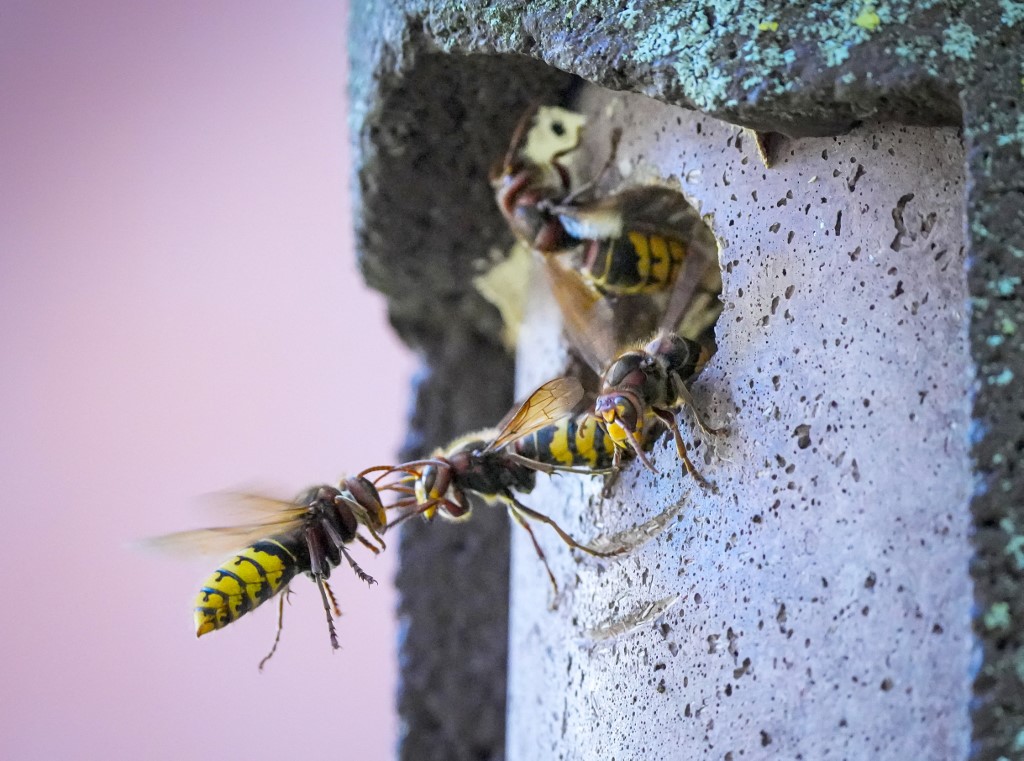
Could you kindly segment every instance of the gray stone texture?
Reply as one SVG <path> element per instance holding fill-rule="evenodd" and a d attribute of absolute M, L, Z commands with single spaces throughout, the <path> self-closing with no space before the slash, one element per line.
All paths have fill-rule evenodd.
<path fill-rule="evenodd" d="M 612 89 L 638 92 L 724 120 L 790 135 L 838 135 L 865 121 L 871 124 L 833 144 L 835 152 L 850 151 L 876 184 L 886 165 L 940 179 L 901 191 L 907 246 L 896 274 L 870 268 L 865 253 L 832 272 L 835 281 L 863 274 L 847 298 L 847 325 L 808 321 L 826 308 L 806 294 L 823 285 L 818 249 L 777 250 L 778 236 L 816 216 L 833 231 L 841 195 L 777 208 L 780 233 L 752 229 L 744 216 L 722 234 L 736 253 L 726 271 L 728 311 L 751 331 L 787 331 L 790 349 L 802 334 L 807 345 L 778 372 L 767 365 L 771 350 L 744 344 L 739 326 L 729 326 L 730 341 L 697 386 L 712 415 L 735 416 L 734 429 L 704 466 L 723 492 L 689 506 L 690 483 L 666 481 L 656 498 L 640 480 L 630 502 L 654 511 L 687 492 L 679 523 L 630 556 L 631 564 L 691 531 L 694 561 L 682 567 L 693 592 L 661 615 L 713 628 L 695 643 L 711 650 L 707 636 L 720 635 L 703 673 L 690 675 L 707 691 L 727 686 L 719 678 L 729 655 L 728 626 L 752 617 L 811 640 L 810 656 L 823 658 L 830 627 L 868 631 L 862 647 L 834 658 L 865 659 L 860 674 L 849 664 L 802 677 L 824 712 L 861 704 L 838 689 L 822 702 L 819 685 L 844 678 L 894 680 L 875 697 L 934 711 L 937 698 L 916 694 L 877 667 L 882 654 L 913 651 L 916 659 L 940 645 L 948 658 L 960 658 L 959 610 L 936 611 L 935 580 L 901 582 L 908 533 L 922 530 L 919 512 L 884 516 L 861 499 L 884 490 L 896 505 L 919 505 L 875 470 L 880 457 L 899 470 L 935 444 L 931 409 L 940 391 L 931 389 L 911 422 L 902 394 L 883 382 L 926 337 L 906 343 L 909 328 L 941 307 L 923 257 L 911 258 L 941 186 L 961 177 L 948 131 L 900 133 L 887 124 L 963 127 L 965 204 L 940 223 L 963 228 L 969 294 L 968 341 L 975 369 L 971 389 L 972 510 L 975 650 L 969 750 L 956 715 L 934 726 L 936 740 L 985 761 L 1024 755 L 1024 477 L 1018 464 L 1024 441 L 1021 260 L 1024 256 L 1024 71 L 1021 60 L 1024 7 L 1008 0 L 863 3 L 659 2 L 498 3 L 377 0 L 356 3 L 352 15 L 352 138 L 355 142 L 358 255 L 368 282 L 386 293 L 395 329 L 424 355 L 406 454 L 420 453 L 465 430 L 496 421 L 511 401 L 512 362 L 498 342 L 499 316 L 471 287 L 471 278 L 511 244 L 486 184 L 487 169 L 503 151 L 515 120 L 529 101 L 557 102 L 578 76 Z M 402 758 L 486 759 L 503 757 L 508 528 L 499 512 L 480 510 L 466 526 L 411 526 L 402 539 Z M 798 549 L 787 535 L 793 513 L 820 516 L 829 543 L 842 537 L 837 507 L 855 501 L 866 512 L 847 530 L 869 544 L 884 528 L 903 540 L 888 550 L 892 565 L 870 564 L 877 600 L 859 620 L 844 605 L 860 568 L 842 565 L 842 546 Z M 798 599 L 778 622 L 778 607 L 756 591 L 728 600 L 706 553 L 727 529 L 731 549 L 718 560 L 735 566 L 740 547 L 760 548 L 770 562 L 764 583 L 776 580 L 782 562 L 767 551 L 792 553 L 786 559 L 829 570 L 815 603 L 806 597 L 815 578 L 794 571 L 787 577 Z M 841 384 L 810 372 L 843 358 L 835 339 L 866 357 L 853 369 L 880 381 L 858 392 L 869 401 L 860 430 L 840 411 L 816 410 L 823 424 L 802 419 L 817 394 L 836 397 Z M 743 431 L 754 410 L 810 427 L 808 447 L 786 450 L 774 439 L 752 442 Z M 851 328 L 862 305 L 900 290 L 885 306 L 897 310 L 916 300 L 918 311 L 883 334 Z M 919 638 L 915 627 L 897 633 L 875 613 L 912 600 L 941 632 Z M 727 477 L 729 452 L 770 454 L 767 474 L 746 487 Z M 761 712 L 745 714 L 748 727 L 772 740 L 763 753 L 812 735 L 796 725 L 771 730 Z M 772 512 L 755 497 L 771 474 L 803 486 Z M 794 171 L 828 148 L 828 141 L 782 141 L 791 155 L 777 171 Z M 733 696 L 754 693 L 787 672 L 762 662 L 759 672 L 733 678 Z M 697 706 L 717 739 L 736 701 L 730 696 Z M 930 546 L 948 552 L 963 535 L 964 502 Z M 900 418 L 900 449 L 879 452 L 879 420 Z M 888 739 L 850 714 L 836 736 Z M 855 204 L 844 212 L 839 240 L 869 229 Z M 863 158 L 862 141 L 876 138 L 897 153 L 874 164 Z M 787 257 L 788 301 L 770 275 L 778 257 Z M 840 167 L 822 158 L 818 182 L 842 184 Z M 837 440 L 851 442 L 842 463 L 825 470 Z M 931 140 L 940 167 L 913 158 L 911 138 L 919 156 Z M 739 497 L 729 511 L 712 512 L 729 488 Z M 700 539 L 697 516 L 705 516 L 719 535 Z M 896 210 L 886 196 L 864 200 L 873 210 Z M 907 469 L 902 490 L 931 477 Z M 726 366 L 754 374 L 744 379 L 714 375 Z M 948 471 L 944 500 L 956 493 L 959 475 Z M 583 648 L 610 660 L 618 644 Z M 516 551 L 517 574 L 539 569 Z M 963 576 L 949 579 L 948 593 L 960 600 Z M 665 690 L 659 699 L 676 698 L 664 662 Z M 572 523 L 585 537 L 605 527 Z M 604 564 L 582 562 L 581 579 Z M 717 158 L 724 173 L 739 157 Z M 567 687 L 566 673 L 550 689 Z"/>
<path fill-rule="evenodd" d="M 955 129 L 863 127 L 845 136 L 777 141 L 774 168 L 765 170 L 748 135 L 735 126 L 641 97 L 588 88 L 581 110 L 602 116 L 590 142 L 596 157 L 611 125 L 625 129 L 619 164 L 628 177 L 675 177 L 720 238 L 725 307 L 716 332 L 719 351 L 693 388 L 696 402 L 709 424 L 730 429 L 713 440 L 698 436 L 698 467 L 719 489 L 714 495 L 684 476 L 669 437 L 655 445 L 656 476 L 633 462 L 605 500 L 599 480 L 567 475 L 544 482 L 527 500 L 578 536 L 628 544 L 630 552 L 610 562 L 572 555 L 553 536 L 544 544 L 564 591 L 555 611 L 549 610 L 551 592 L 526 535 L 513 534 L 508 759 L 967 758 L 969 736 L 972 587 L 968 576 L 971 472 L 968 451 L 970 370 L 961 218 L 963 150 Z M 536 302 L 517 359 L 520 392 L 559 372 L 565 358 L 538 334 L 559 334 L 557 310 Z M 693 441 L 695 428 L 683 412 L 685 438 Z"/>

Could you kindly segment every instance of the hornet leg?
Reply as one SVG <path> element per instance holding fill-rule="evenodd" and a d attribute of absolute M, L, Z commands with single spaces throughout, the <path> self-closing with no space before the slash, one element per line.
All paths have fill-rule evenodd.
<path fill-rule="evenodd" d="M 688 456 L 687 451 L 673 413 L 668 410 L 663 410 L 655 408 L 653 411 L 662 421 L 672 431 L 679 457 L 683 462 L 687 473 L 692 477 L 701 485 L 706 488 L 711 485 L 700 474 L 695 467 Z"/>
<path fill-rule="evenodd" d="M 340 648 L 329 600 L 325 587 L 326 579 L 324 561 L 326 554 L 323 546 L 321 535 L 312 527 L 306 529 L 305 536 L 310 556 L 311 565 L 310 572 L 321 594 L 329 630 L 330 638 L 333 650 Z"/>
<path fill-rule="evenodd" d="M 325 578 L 324 580 L 324 587 L 328 595 L 334 617 L 340 618 L 342 614 L 338 606 L 337 601 L 332 589 Z"/>
<path fill-rule="evenodd" d="M 620 423 L 630 445 L 640 461 L 652 472 L 656 474 L 660 473 L 650 460 L 633 433 L 628 426 Z"/>
<path fill-rule="evenodd" d="M 622 129 L 617 127 L 611 132 L 610 151 L 605 163 L 595 177 L 567 196 L 559 205 L 566 206 L 572 203 L 582 195 L 590 191 L 600 183 L 612 166 L 617 156 L 618 147 L 622 136 Z"/>
<path fill-rule="evenodd" d="M 607 499 L 611 497 L 612 490 L 619 478 L 621 470 L 622 450 L 616 445 L 613 450 L 612 461 L 612 468 L 604 474 L 604 478 L 601 495 L 603 499 Z"/>
<path fill-rule="evenodd" d="M 535 551 L 543 564 L 548 575 L 554 591 L 555 598 L 558 598 L 559 591 L 556 579 L 549 565 L 543 550 L 539 544 L 531 527 L 526 519 L 519 512 L 514 504 L 508 504 L 509 513 L 518 524 L 527 531 L 533 544 Z"/>
<path fill-rule="evenodd" d="M 279 598 L 278 620 L 276 634 L 272 647 L 259 663 L 258 669 L 261 673 L 265 665 L 272 657 L 275 653 L 278 646 L 283 628 L 283 612 L 286 599 L 291 593 L 290 588 L 286 586 L 282 591 Z"/>
<path fill-rule="evenodd" d="M 728 431 L 724 428 L 710 428 L 703 420 L 693 402 L 692 396 L 686 386 L 681 382 L 676 382 L 673 384 L 677 394 L 677 398 L 682 400 L 685 405 L 689 408 L 697 424 L 704 433 L 713 436 L 722 434 Z"/>
<path fill-rule="evenodd" d="M 386 545 L 382 547 L 378 547 L 360 534 L 356 533 L 356 538 L 360 543 L 371 551 L 376 555 L 383 549 L 386 549 Z M 381 543 L 383 546 L 383 541 L 378 537 L 376 537 Z"/>
<path fill-rule="evenodd" d="M 374 578 L 363 571 L 356 561 L 352 557 L 345 546 L 341 546 L 339 549 L 350 565 L 355 573 L 360 579 L 370 585 L 377 584 Z"/>
<path fill-rule="evenodd" d="M 526 516 L 542 522 L 552 527 L 564 542 L 571 547 L 577 549 L 593 556 L 602 558 L 613 557 L 627 550 L 624 546 L 611 551 L 603 551 L 580 543 L 560 527 L 556 521 L 548 516 L 530 508 L 515 500 L 511 499 L 517 511 L 521 511 Z"/>

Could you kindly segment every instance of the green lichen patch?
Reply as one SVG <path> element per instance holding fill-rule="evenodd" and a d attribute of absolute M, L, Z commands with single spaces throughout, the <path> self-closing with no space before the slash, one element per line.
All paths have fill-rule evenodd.
<path fill-rule="evenodd" d="M 880 26 L 881 19 L 872 4 L 866 4 L 860 14 L 854 20 L 855 24 L 869 31 L 872 31 Z"/>
<path fill-rule="evenodd" d="M 1005 26 L 1013 27 L 1024 20 L 1024 3 L 1017 0 L 999 0 L 999 4 L 1002 10 L 1000 20 Z"/>
<path fill-rule="evenodd" d="M 1001 296 L 1006 297 L 1012 296 L 1021 282 L 1021 277 L 1017 276 L 1005 276 L 996 281 L 993 286 L 994 290 Z"/>
<path fill-rule="evenodd" d="M 1011 622 L 1010 609 L 1009 604 L 1005 602 L 1000 602 L 992 605 L 983 617 L 983 624 L 988 631 L 996 631 L 1007 630 L 1010 626 Z"/>
<path fill-rule="evenodd" d="M 1018 115 L 1015 131 L 998 135 L 996 139 L 996 145 L 1002 147 L 1016 144 L 1020 146 L 1022 156 L 1024 156 L 1024 113 Z"/>
<path fill-rule="evenodd" d="M 980 41 L 970 26 L 965 21 L 958 21 L 947 28 L 943 35 L 942 52 L 947 55 L 965 61 L 971 61 L 974 57 L 974 52 Z"/>
<path fill-rule="evenodd" d="M 1006 546 L 1005 553 L 1014 561 L 1017 571 L 1024 571 L 1024 536 L 1017 535 L 1011 538 Z"/>
<path fill-rule="evenodd" d="M 1014 373 L 1008 368 L 1003 370 L 997 375 L 991 378 L 991 384 L 998 386 L 1007 386 L 1014 380 Z"/>

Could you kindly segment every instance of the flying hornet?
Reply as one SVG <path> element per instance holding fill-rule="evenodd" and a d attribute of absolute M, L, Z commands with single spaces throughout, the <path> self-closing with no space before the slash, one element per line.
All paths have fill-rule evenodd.
<path fill-rule="evenodd" d="M 359 579 L 371 585 L 376 581 L 361 568 L 351 555 L 347 545 L 357 540 L 375 554 L 386 547 L 381 537 L 386 527 L 386 514 L 375 486 L 363 477 L 351 477 L 343 480 L 338 488 L 326 485 L 311 488 L 293 502 L 248 494 L 236 495 L 242 512 L 253 520 L 246 524 L 179 532 L 151 540 L 152 546 L 177 552 L 227 552 L 234 548 L 243 547 L 213 572 L 203 584 L 194 604 L 194 618 L 197 638 L 227 626 L 273 597 L 279 594 L 278 625 L 273 647 L 259 664 L 260 671 L 277 649 L 283 626 L 283 612 L 290 582 L 301 573 L 308 574 L 321 593 L 332 648 L 340 648 L 333 618 L 340 615 L 335 597 L 327 581 L 333 568 L 347 561 Z M 369 539 L 360 533 L 360 528 L 366 528 Z"/>
<path fill-rule="evenodd" d="M 515 450 L 518 442 L 549 427 L 561 425 L 560 420 L 568 415 L 582 398 L 583 391 L 578 379 L 558 378 L 544 384 L 534 391 L 525 402 L 512 410 L 497 428 L 460 437 L 430 458 L 405 463 L 397 466 L 372 468 L 361 474 L 366 475 L 375 470 L 384 470 L 381 480 L 397 474 L 398 480 L 381 487 L 381 491 L 392 490 L 402 494 L 389 508 L 406 509 L 405 513 L 390 524 L 394 525 L 417 513 L 430 520 L 437 514 L 452 520 L 464 520 L 470 516 L 472 508 L 471 494 L 487 504 L 503 504 L 513 520 L 528 533 L 537 554 L 544 566 L 557 598 L 558 584 L 529 521 L 538 521 L 551 527 L 568 546 L 597 557 L 609 557 L 622 553 L 622 548 L 606 551 L 582 544 L 561 528 L 555 520 L 521 503 L 513 492 L 527 494 L 534 489 L 537 472 L 550 473 L 566 470 L 591 474 L 604 472 L 588 463 L 579 469 L 563 463 L 531 459 Z M 528 446 L 520 451 L 531 452 Z"/>
<path fill-rule="evenodd" d="M 497 205 L 516 237 L 550 260 L 563 254 L 569 256 L 586 281 L 600 294 L 614 296 L 658 294 L 670 291 L 689 259 L 707 260 L 717 258 L 717 242 L 696 211 L 677 190 L 656 186 L 630 187 L 602 197 L 595 189 L 615 161 L 622 130 L 612 130 L 610 155 L 593 181 L 579 184 L 570 157 L 574 158 L 582 140 L 583 116 L 563 109 L 530 107 L 520 120 L 505 156 L 491 174 Z"/>

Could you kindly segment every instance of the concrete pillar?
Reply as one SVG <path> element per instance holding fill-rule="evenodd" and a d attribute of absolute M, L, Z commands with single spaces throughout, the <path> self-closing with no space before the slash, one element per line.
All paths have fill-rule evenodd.
<path fill-rule="evenodd" d="M 392 323 L 423 356 L 406 454 L 419 453 L 467 429 L 497 420 L 511 400 L 511 359 L 502 346 L 499 314 L 478 293 L 473 278 L 501 258 L 512 242 L 486 187 L 487 167 L 504 151 L 513 123 L 531 99 L 552 103 L 584 81 L 706 115 L 636 106 L 594 118 L 592 134 L 615 119 L 627 126 L 626 174 L 677 178 L 722 237 L 726 308 L 718 329 L 721 351 L 694 388 L 708 418 L 733 430 L 699 447 L 701 467 L 720 492 L 707 495 L 671 472 L 672 454 L 657 446 L 662 478 L 630 470 L 611 499 L 598 501 L 594 485 L 565 477 L 529 496 L 585 537 L 602 533 L 638 541 L 627 558 L 605 563 L 577 559 L 547 541 L 568 589 L 556 612 L 546 616 L 535 564 L 516 544 L 511 633 L 507 626 L 507 526 L 497 511 L 463 526 L 411 528 L 402 538 L 402 759 L 503 759 L 540 748 L 543 756 L 582 757 L 585 735 L 613 756 L 787 757 L 1012 759 L 1024 753 L 1024 409 L 1019 381 L 1024 375 L 1024 119 L 1021 115 L 1024 12 L 1009 0 L 892 0 L 883 3 L 600 0 L 572 3 L 472 0 L 360 0 L 353 11 L 351 117 L 355 148 L 358 255 L 367 281 L 387 294 Z M 557 339 L 538 302 L 531 311 L 534 352 L 519 359 L 520 384 L 561 365 L 539 346 Z M 748 140 L 727 123 L 787 134 L 773 170 L 762 170 Z M 506 635 L 511 643 L 510 724 L 505 724 Z M 547 679 L 540 691 L 522 679 L 527 672 Z"/>
<path fill-rule="evenodd" d="M 968 757 L 971 641 L 969 400 L 972 367 L 968 350 L 963 228 L 963 149 L 956 130 L 867 126 L 844 136 L 775 141 L 776 164 L 766 170 L 749 134 L 732 125 L 645 98 L 588 87 L 581 108 L 597 122 L 590 142 L 599 161 L 611 126 L 624 128 L 619 167 L 629 177 L 675 179 L 721 239 L 725 309 L 716 328 L 719 351 L 694 387 L 695 402 L 711 425 L 729 428 L 721 437 L 702 438 L 684 412 L 686 439 L 699 441 L 697 466 L 718 488 L 713 494 L 685 476 L 667 434 L 654 447 L 655 476 L 634 461 L 605 500 L 600 480 L 571 475 L 547 480 L 526 500 L 580 537 L 627 543 L 630 552 L 610 561 L 572 555 L 552 534 L 544 544 L 564 591 L 550 611 L 551 589 L 524 532 L 514 532 L 510 635 L 508 761 L 539 759 L 687 759 L 964 758 Z M 559 371 L 563 360 L 542 334 L 558 335 L 558 311 L 534 302 L 517 359 L 520 393 Z"/>

